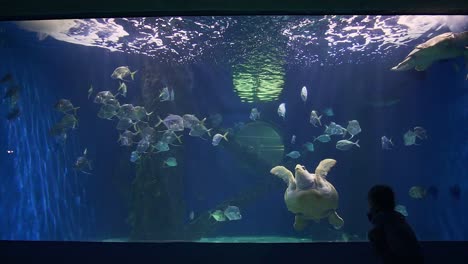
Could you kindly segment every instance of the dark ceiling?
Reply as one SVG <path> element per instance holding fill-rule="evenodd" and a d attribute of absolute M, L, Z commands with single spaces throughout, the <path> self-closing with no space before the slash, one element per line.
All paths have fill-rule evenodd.
<path fill-rule="evenodd" d="M 10 1 L 0 0 L 0 19 L 4 20 L 54 18 L 103 17 L 167 15 L 205 15 L 266 14 L 468 14 L 468 0 L 332 0 L 286 0 L 282 1 L 272 0 L 8 0 Z"/>

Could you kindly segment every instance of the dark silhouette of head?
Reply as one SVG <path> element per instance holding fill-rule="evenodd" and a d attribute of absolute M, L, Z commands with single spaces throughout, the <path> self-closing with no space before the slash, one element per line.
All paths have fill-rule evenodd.
<path fill-rule="evenodd" d="M 375 185 L 369 190 L 368 195 L 368 199 L 370 208 L 373 210 L 381 211 L 394 210 L 395 206 L 395 196 L 393 191 L 392 188 L 386 185 Z"/>

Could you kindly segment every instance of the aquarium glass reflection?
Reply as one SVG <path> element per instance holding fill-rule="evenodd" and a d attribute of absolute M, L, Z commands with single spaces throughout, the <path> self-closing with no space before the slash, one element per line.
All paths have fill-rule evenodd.
<path fill-rule="evenodd" d="M 107 18 L 0 22 L 0 33 L 0 240 L 132 241 L 262 242 L 342 242 L 365 241 L 369 230 L 367 192 L 374 184 L 388 184 L 394 189 L 398 201 L 395 210 L 405 216 L 420 240 L 468 240 L 468 69 L 468 16 L 360 16 L 226 16 Z"/>

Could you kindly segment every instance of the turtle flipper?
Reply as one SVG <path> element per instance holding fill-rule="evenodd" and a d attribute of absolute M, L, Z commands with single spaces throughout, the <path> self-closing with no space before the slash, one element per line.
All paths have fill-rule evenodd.
<path fill-rule="evenodd" d="M 327 175 L 330 169 L 336 164 L 336 160 L 332 159 L 325 159 L 320 162 L 315 171 L 315 174 L 323 178 L 325 178 Z"/>
<path fill-rule="evenodd" d="M 338 215 L 336 211 L 334 211 L 328 216 L 328 220 L 330 224 L 334 226 L 335 229 L 340 229 L 344 224 L 344 220 Z"/>
<path fill-rule="evenodd" d="M 296 231 L 300 231 L 304 230 L 304 229 L 307 225 L 307 220 L 301 216 L 299 215 L 295 215 L 295 221 L 293 226 Z"/>
<path fill-rule="evenodd" d="M 293 183 L 295 184 L 295 180 L 293 174 L 291 174 L 293 173 L 283 166 L 276 166 L 270 170 L 270 173 L 280 178 L 288 184 L 288 186 Z"/>

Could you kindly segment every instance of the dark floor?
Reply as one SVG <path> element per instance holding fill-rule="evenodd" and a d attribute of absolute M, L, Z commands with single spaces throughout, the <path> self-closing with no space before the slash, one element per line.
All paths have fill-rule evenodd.
<path fill-rule="evenodd" d="M 1 241 L 0 246 L 0 263 L 129 263 L 243 263 L 292 263 L 296 261 L 303 263 L 324 263 L 328 264 L 339 263 L 357 263 L 361 264 L 370 263 L 377 263 L 369 248 L 369 243 L 352 243 L 270 244 L 244 244 L 162 243 L 112 243 L 58 242 L 15 242 Z M 427 263 L 442 263 L 447 264 L 468 263 L 468 242 L 424 242 L 423 246 Z"/>

